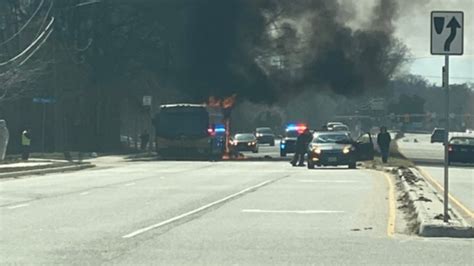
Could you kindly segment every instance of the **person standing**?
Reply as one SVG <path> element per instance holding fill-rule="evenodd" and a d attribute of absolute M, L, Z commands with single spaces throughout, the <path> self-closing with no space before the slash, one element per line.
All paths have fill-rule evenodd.
<path fill-rule="evenodd" d="M 307 149 L 308 144 L 312 141 L 312 137 L 311 133 L 308 128 L 306 128 L 303 132 L 303 133 L 298 136 L 296 141 L 295 148 L 295 153 L 291 163 L 294 167 L 298 162 L 298 166 L 304 166 L 304 160 Z"/>
<path fill-rule="evenodd" d="M 382 157 L 382 161 L 383 163 L 387 163 L 388 159 L 390 146 L 391 138 L 390 134 L 387 132 L 387 128 L 384 126 L 383 125 L 380 129 L 380 133 L 377 136 L 377 143 L 380 149 L 380 150 Z"/>
<path fill-rule="evenodd" d="M 22 160 L 26 160 L 25 161 L 29 159 L 31 143 L 31 134 L 29 129 L 24 129 L 21 135 L 22 157 Z"/>

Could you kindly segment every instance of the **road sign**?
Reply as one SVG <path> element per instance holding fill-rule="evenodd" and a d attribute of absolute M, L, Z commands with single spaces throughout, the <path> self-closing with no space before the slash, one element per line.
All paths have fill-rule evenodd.
<path fill-rule="evenodd" d="M 143 96 L 143 106 L 151 106 L 152 102 L 152 96 Z"/>
<path fill-rule="evenodd" d="M 33 98 L 33 103 L 48 104 L 54 103 L 57 101 L 53 98 Z"/>
<path fill-rule="evenodd" d="M 431 11 L 431 54 L 436 55 L 463 55 L 463 43 L 464 21 L 464 15 L 462 11 Z"/>

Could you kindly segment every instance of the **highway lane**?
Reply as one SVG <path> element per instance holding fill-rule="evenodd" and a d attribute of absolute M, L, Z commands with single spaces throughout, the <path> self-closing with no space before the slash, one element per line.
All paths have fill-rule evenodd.
<path fill-rule="evenodd" d="M 397 142 L 400 152 L 408 158 L 414 161 L 427 177 L 431 179 L 437 188 L 443 191 L 444 181 L 444 146 L 439 143 L 430 143 L 430 134 L 406 134 L 406 136 Z M 453 163 L 449 168 L 449 177 L 450 193 L 459 204 L 455 204 L 466 217 L 474 222 L 474 165 L 470 164 Z"/>
<path fill-rule="evenodd" d="M 434 264 L 451 262 L 456 264 L 469 262 L 472 257 L 472 240 L 422 240 L 416 237 L 393 234 L 394 207 L 389 207 L 391 198 L 388 179 L 379 172 L 361 169 L 327 168 L 312 170 L 291 167 L 286 162 L 189 162 L 157 161 L 133 163 L 119 162 L 95 169 L 72 173 L 54 174 L 15 180 L 1 180 L 0 185 L 1 196 L 0 211 L 0 251 L 2 264 L 121 264 L 125 265 L 216 264 L 323 264 L 347 263 L 356 264 L 419 263 Z M 442 255 L 440 249 L 447 250 Z"/>
<path fill-rule="evenodd" d="M 474 222 L 474 168 L 470 168 L 450 167 L 450 177 L 449 182 L 450 194 L 452 194 L 456 200 L 458 200 L 461 206 L 468 215 Z M 444 167 L 427 166 L 423 166 L 419 168 L 421 168 L 424 174 L 434 181 L 434 183 L 439 185 L 439 187 L 443 187 L 444 183 Z"/>

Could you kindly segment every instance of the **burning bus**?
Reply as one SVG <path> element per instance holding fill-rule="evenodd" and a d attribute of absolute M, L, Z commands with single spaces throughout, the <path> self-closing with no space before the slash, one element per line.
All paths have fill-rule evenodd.
<path fill-rule="evenodd" d="M 221 107 L 204 104 L 172 104 L 160 105 L 159 112 L 155 115 L 153 123 L 155 127 L 156 137 L 156 150 L 159 155 L 164 158 L 208 158 L 213 160 L 222 158 L 226 150 L 226 131 L 224 113 Z"/>

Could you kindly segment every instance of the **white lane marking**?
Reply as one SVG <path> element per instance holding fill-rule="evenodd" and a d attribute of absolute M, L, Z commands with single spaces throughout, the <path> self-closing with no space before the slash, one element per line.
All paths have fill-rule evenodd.
<path fill-rule="evenodd" d="M 132 183 L 128 183 L 123 186 L 132 186 L 136 184 L 133 182 Z"/>
<path fill-rule="evenodd" d="M 270 183 L 276 180 L 268 180 L 254 186 L 247 188 L 226 197 L 210 203 L 193 210 L 164 221 L 139 229 L 133 232 L 121 237 L 126 239 L 134 237 L 138 235 L 146 232 L 163 226 L 179 220 L 191 215 L 198 213 L 219 204 L 246 193 L 253 190 L 257 189 Z"/>
<path fill-rule="evenodd" d="M 85 192 L 80 193 L 80 195 L 87 195 L 91 193 L 89 191 L 85 191 Z"/>
<path fill-rule="evenodd" d="M 359 181 L 349 180 L 297 180 L 298 182 L 307 183 L 356 183 Z"/>
<path fill-rule="evenodd" d="M 15 209 L 25 207 L 30 205 L 28 204 L 18 204 L 20 205 L 15 205 L 7 207 L 7 209 Z"/>
<path fill-rule="evenodd" d="M 344 211 L 328 210 L 272 210 L 252 209 L 243 209 L 242 212 L 247 213 L 279 213 L 298 214 L 325 214 L 340 213 L 344 213 Z"/>

